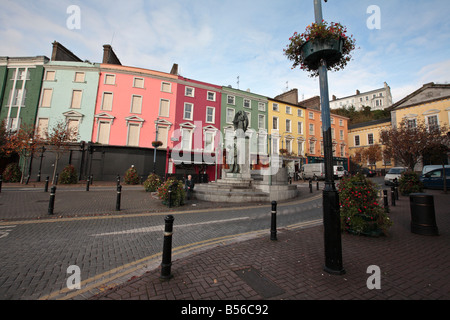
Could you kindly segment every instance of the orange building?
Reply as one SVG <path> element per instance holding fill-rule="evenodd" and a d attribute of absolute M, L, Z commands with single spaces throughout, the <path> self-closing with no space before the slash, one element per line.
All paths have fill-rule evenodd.
<path fill-rule="evenodd" d="M 305 133 L 305 137 L 306 141 L 305 146 L 307 161 L 307 163 L 317 163 L 324 162 L 324 149 L 322 125 L 322 119 L 320 107 L 320 97 L 317 96 L 300 102 L 300 105 L 306 107 L 305 122 L 306 122 Z M 346 170 L 348 170 L 349 149 L 348 142 L 348 118 L 335 114 L 331 113 L 331 127 L 333 150 L 333 165 L 343 165 Z"/>

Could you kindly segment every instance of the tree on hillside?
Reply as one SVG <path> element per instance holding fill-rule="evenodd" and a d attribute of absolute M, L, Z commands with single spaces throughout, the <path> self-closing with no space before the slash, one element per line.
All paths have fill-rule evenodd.
<path fill-rule="evenodd" d="M 389 158 L 398 160 L 405 166 L 412 170 L 414 170 L 415 165 L 421 160 L 427 149 L 436 144 L 448 145 L 449 138 L 446 134 L 448 130 L 446 126 L 439 126 L 429 127 L 422 121 L 417 121 L 415 126 L 409 126 L 407 121 L 405 118 L 397 127 L 386 130 L 380 132 L 380 142 L 386 147 L 384 152 L 385 158 Z"/>

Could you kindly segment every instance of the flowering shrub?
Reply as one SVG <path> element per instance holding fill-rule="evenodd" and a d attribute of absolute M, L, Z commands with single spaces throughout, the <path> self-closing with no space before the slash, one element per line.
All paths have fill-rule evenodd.
<path fill-rule="evenodd" d="M 185 192 L 183 182 L 179 181 L 174 178 L 170 178 L 164 182 L 158 189 L 158 196 L 162 201 L 163 205 L 169 205 L 169 188 L 172 184 L 171 201 L 171 206 L 175 207 L 184 205 L 185 196 Z"/>
<path fill-rule="evenodd" d="M 423 184 L 420 180 L 418 174 L 412 171 L 406 171 L 408 172 L 403 172 L 399 180 L 399 190 L 402 195 L 408 195 L 411 193 L 422 192 L 423 190 Z"/>
<path fill-rule="evenodd" d="M 16 163 L 12 163 L 8 164 L 3 173 L 3 178 L 2 178 L 4 182 L 20 182 L 22 174 L 18 164 Z"/>
<path fill-rule="evenodd" d="M 149 175 L 143 184 L 146 192 L 155 192 L 160 186 L 162 182 L 158 175 L 154 173 L 153 173 Z"/>
<path fill-rule="evenodd" d="M 133 165 L 126 171 L 124 178 L 124 182 L 127 184 L 130 184 L 135 185 L 140 183 L 140 179 L 136 170 Z"/>
<path fill-rule="evenodd" d="M 63 170 L 59 176 L 58 181 L 58 182 L 62 184 L 76 184 L 78 181 L 78 175 L 76 170 L 73 165 L 67 165 Z"/>
<path fill-rule="evenodd" d="M 293 36 L 289 38 L 289 43 L 283 51 L 285 56 L 293 62 L 292 70 L 293 69 L 300 65 L 300 69 L 308 71 L 312 77 L 318 76 L 318 71 L 305 63 L 301 48 L 307 41 L 318 41 L 343 39 L 342 56 L 340 60 L 332 64 L 327 65 L 327 69 L 331 71 L 337 71 L 344 68 L 351 59 L 351 53 L 355 48 L 355 40 L 353 39 L 353 35 L 348 36 L 346 27 L 343 26 L 339 23 L 334 23 L 332 22 L 328 25 L 323 19 L 321 23 L 313 23 L 307 27 L 305 32 L 301 34 L 295 32 Z"/>
<path fill-rule="evenodd" d="M 372 236 L 376 236 L 387 232 L 392 223 L 378 200 L 376 185 L 361 174 L 355 176 L 342 179 L 338 186 L 340 204 L 341 230 L 356 234 L 362 234 Z"/>

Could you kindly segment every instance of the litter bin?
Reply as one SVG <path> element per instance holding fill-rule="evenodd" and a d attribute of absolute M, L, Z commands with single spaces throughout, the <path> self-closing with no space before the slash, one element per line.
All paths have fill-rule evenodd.
<path fill-rule="evenodd" d="M 438 228 L 436 224 L 434 204 L 434 199 L 432 195 L 421 193 L 414 193 L 410 195 L 411 224 L 411 232 L 422 235 L 438 235 Z"/>

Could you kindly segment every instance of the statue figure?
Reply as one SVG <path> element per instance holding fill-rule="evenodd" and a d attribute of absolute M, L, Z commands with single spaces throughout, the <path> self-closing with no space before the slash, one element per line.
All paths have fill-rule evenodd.
<path fill-rule="evenodd" d="M 238 111 L 235 115 L 233 122 L 234 129 L 236 134 L 234 141 L 233 146 L 227 146 L 230 151 L 233 147 L 233 157 L 232 162 L 229 169 L 225 170 L 225 172 L 230 173 L 240 173 L 241 171 L 240 165 L 238 164 L 237 143 L 237 136 L 242 137 L 247 130 L 249 122 L 247 115 L 244 111 Z"/>
<path fill-rule="evenodd" d="M 249 122 L 247 115 L 244 111 L 238 111 L 235 115 L 233 122 L 234 128 L 236 132 L 239 128 L 240 129 L 245 133 L 247 130 Z"/>

